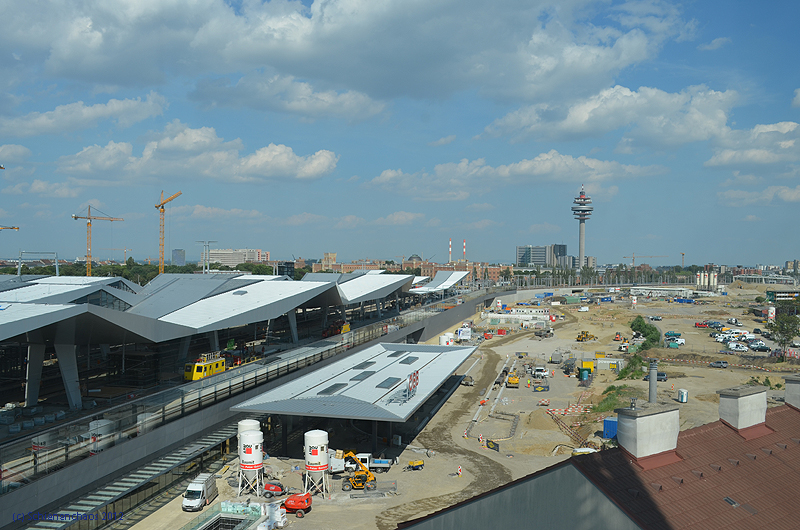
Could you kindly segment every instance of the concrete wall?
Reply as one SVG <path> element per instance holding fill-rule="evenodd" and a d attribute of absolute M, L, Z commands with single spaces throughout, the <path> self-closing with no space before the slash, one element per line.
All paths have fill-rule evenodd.
<path fill-rule="evenodd" d="M 627 415 L 619 412 L 618 417 L 617 438 L 619 443 L 624 449 L 637 458 L 644 457 L 675 449 L 677 445 L 677 439 L 680 427 L 679 411 L 677 409 L 643 416 Z"/>
<path fill-rule="evenodd" d="M 741 396 L 727 396 L 720 393 L 720 400 L 719 411 L 720 419 L 737 429 L 742 429 L 756 425 L 765 422 L 765 416 L 767 407 L 766 396 L 766 390 L 751 395 Z"/>
<path fill-rule="evenodd" d="M 640 530 L 638 526 L 575 468 L 568 464 L 553 468 L 527 480 L 522 480 L 506 487 L 467 501 L 460 505 L 407 526 L 403 529 L 424 530 L 463 530 L 467 528 L 538 528 L 552 530 L 590 530 L 603 529 L 626 530 Z"/>
<path fill-rule="evenodd" d="M 231 407 L 280 385 L 289 380 L 322 368 L 378 343 L 399 342 L 405 340 L 407 335 L 422 331 L 423 340 L 429 339 L 474 314 L 476 305 L 483 305 L 484 300 L 493 300 L 493 294 L 455 307 L 341 354 L 327 359 L 260 386 L 155 429 L 150 432 L 44 477 L 28 485 L 0 497 L 0 514 L 54 511 L 58 507 L 157 458 L 213 431 L 237 418 L 237 414 L 230 411 Z M 13 523 L 10 518 L 0 521 L 0 529 L 9 530 L 20 526 Z"/>

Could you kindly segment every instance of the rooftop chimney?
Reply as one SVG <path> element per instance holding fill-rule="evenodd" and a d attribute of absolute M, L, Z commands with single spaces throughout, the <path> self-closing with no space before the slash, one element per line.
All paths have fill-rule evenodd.
<path fill-rule="evenodd" d="M 800 410 L 800 376 L 796 375 L 787 375 L 785 378 L 785 403 L 794 408 Z"/>
<path fill-rule="evenodd" d="M 646 470 L 682 460 L 675 452 L 680 426 L 678 405 L 655 405 L 648 403 L 636 408 L 626 408 L 614 410 L 618 415 L 617 440 L 622 449 L 636 460 L 637 464 Z"/>
<path fill-rule="evenodd" d="M 657 359 L 651 359 L 649 366 L 649 397 L 648 402 L 654 404 L 657 402 L 657 379 L 658 363 Z"/>
<path fill-rule="evenodd" d="M 721 421 L 733 428 L 743 437 L 748 440 L 773 432 L 765 425 L 767 404 L 766 397 L 766 388 L 762 386 L 746 385 L 734 387 L 717 391 L 720 396 L 719 414 Z"/>

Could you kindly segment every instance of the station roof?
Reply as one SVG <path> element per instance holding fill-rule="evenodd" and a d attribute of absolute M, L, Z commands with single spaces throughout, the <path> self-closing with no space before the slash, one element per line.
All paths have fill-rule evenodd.
<path fill-rule="evenodd" d="M 440 292 L 451 288 L 467 276 L 470 273 L 466 271 L 438 271 L 433 279 L 427 284 L 423 286 L 411 289 L 409 292 L 413 294 L 423 294 L 435 292 Z"/>
<path fill-rule="evenodd" d="M 351 273 L 340 274 L 322 273 L 310 273 L 303 276 L 302 281 L 331 281 L 335 282 L 343 304 L 348 305 L 362 302 L 382 299 L 396 292 L 408 291 L 413 281 L 413 275 L 384 274 L 380 271 L 356 271 Z"/>
<path fill-rule="evenodd" d="M 333 418 L 404 422 L 437 390 L 474 351 L 476 347 L 456 347 L 381 343 L 351 355 L 324 368 L 305 375 L 233 407 L 233 411 Z M 408 394 L 409 378 L 414 371 L 419 371 L 417 391 Z"/>

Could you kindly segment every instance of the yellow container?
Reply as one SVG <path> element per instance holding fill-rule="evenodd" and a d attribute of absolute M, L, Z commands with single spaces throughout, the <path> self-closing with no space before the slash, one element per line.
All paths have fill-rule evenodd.
<path fill-rule="evenodd" d="M 583 360 L 582 363 L 581 367 L 587 369 L 593 369 L 594 365 L 594 362 L 591 360 Z"/>
<path fill-rule="evenodd" d="M 601 358 L 605 358 L 606 355 L 605 352 L 595 352 L 595 358 L 597 359 Z"/>

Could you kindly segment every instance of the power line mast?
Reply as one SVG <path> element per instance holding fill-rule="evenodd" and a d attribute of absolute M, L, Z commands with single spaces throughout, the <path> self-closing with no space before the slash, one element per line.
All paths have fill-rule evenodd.
<path fill-rule="evenodd" d="M 74 214 L 72 216 L 73 220 L 82 219 L 87 219 L 87 250 L 86 257 L 87 277 L 92 276 L 92 265 L 91 244 L 92 220 L 123 221 L 125 219 L 105 216 L 93 216 L 91 213 L 91 204 L 88 208 L 88 212 L 86 216 L 82 216 Z"/>
<path fill-rule="evenodd" d="M 155 205 L 155 208 L 159 210 L 160 216 L 160 228 L 159 251 L 159 274 L 163 274 L 164 270 L 164 225 L 165 223 L 164 218 L 165 210 L 164 205 L 175 199 L 183 193 L 180 191 L 165 200 L 163 196 L 164 194 L 162 189 L 160 200 L 161 199 L 159 203 Z"/>

